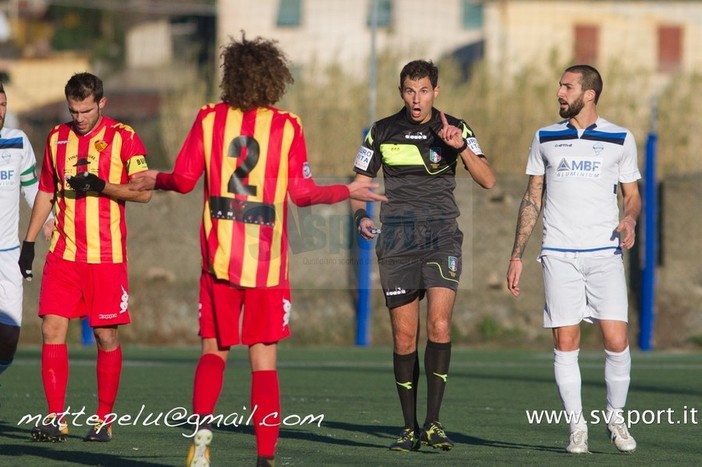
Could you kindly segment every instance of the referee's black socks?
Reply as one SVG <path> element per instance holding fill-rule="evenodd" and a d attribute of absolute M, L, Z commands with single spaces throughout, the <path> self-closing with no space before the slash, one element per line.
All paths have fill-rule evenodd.
<path fill-rule="evenodd" d="M 405 428 L 417 428 L 418 424 L 416 414 L 417 388 L 419 377 L 419 363 L 418 352 L 417 351 L 404 355 L 393 353 L 393 364 L 395 380 L 404 420 Z"/>
<path fill-rule="evenodd" d="M 425 424 L 430 422 L 439 421 L 439 415 L 445 388 L 447 382 L 451 356 L 451 342 L 443 343 L 437 343 L 428 340 L 426 346 L 424 358 L 424 366 L 426 374 L 427 384 L 427 411 Z"/>

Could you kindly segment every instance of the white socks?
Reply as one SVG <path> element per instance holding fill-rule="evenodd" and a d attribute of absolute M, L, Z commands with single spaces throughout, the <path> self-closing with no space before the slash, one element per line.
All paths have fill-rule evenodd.
<path fill-rule="evenodd" d="M 628 346 L 624 351 L 618 353 L 609 351 L 605 349 L 605 370 L 604 370 L 607 393 L 607 420 L 611 422 L 623 422 L 621 415 L 626 402 L 630 381 L 631 359 L 630 350 Z"/>
<path fill-rule="evenodd" d="M 587 431 L 586 421 L 582 414 L 581 378 L 578 360 L 580 350 L 568 351 L 561 351 L 554 349 L 554 371 L 556 383 L 561 400 L 569 421 L 571 431 L 578 430 Z M 611 422 L 623 422 L 622 413 L 626 403 L 630 383 L 631 357 L 629 346 L 623 351 L 618 353 L 605 350 L 605 379 L 607 394 L 607 410 L 606 421 Z"/>
<path fill-rule="evenodd" d="M 582 410 L 581 387 L 581 376 L 578 362 L 579 350 L 569 351 L 561 351 L 554 349 L 554 371 L 556 383 L 563 406 L 570 423 L 570 428 L 571 432 L 578 430 L 587 431 L 586 421 L 583 417 Z"/>

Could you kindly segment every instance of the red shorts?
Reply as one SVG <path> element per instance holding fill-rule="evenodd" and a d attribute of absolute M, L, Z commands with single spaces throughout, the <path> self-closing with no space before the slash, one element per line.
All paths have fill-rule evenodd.
<path fill-rule="evenodd" d="M 288 337 L 290 333 L 288 323 L 292 306 L 291 301 L 289 282 L 285 281 L 277 286 L 268 288 L 239 288 L 226 281 L 216 279 L 214 275 L 203 271 L 200 279 L 199 318 L 200 338 L 216 338 L 219 347 L 229 347 L 241 343 L 248 346 L 258 343 L 273 343 Z M 239 317 L 243 307 L 243 319 Z"/>
<path fill-rule="evenodd" d="M 115 263 L 95 264 L 67 261 L 50 252 L 46 258 L 43 274 L 39 302 L 39 316 L 52 314 L 64 317 L 69 319 L 87 317 L 91 327 L 98 327 L 120 325 L 131 323 L 128 308 L 128 282 L 127 263 Z"/>

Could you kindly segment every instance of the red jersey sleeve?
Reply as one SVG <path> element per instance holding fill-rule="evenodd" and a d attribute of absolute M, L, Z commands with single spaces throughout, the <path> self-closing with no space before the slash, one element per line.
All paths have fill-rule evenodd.
<path fill-rule="evenodd" d="M 127 176 L 130 177 L 136 173 L 144 171 L 148 169 L 146 158 L 146 150 L 142 141 L 136 132 L 129 125 L 119 124 L 122 143 L 121 157 L 126 168 Z"/>
<path fill-rule="evenodd" d="M 43 162 L 42 163 L 39 179 L 39 190 L 49 193 L 55 193 L 58 182 L 53 159 L 52 144 L 51 145 L 52 138 L 56 135 L 58 127 L 56 127 L 48 134 L 44 148 Z"/>
<path fill-rule="evenodd" d="M 120 135 L 122 143 L 121 157 L 126 166 L 126 164 L 133 156 L 142 156 L 146 155 L 146 150 L 144 145 L 140 138 L 131 126 L 115 122 L 114 124 L 117 128 L 117 130 Z"/>
<path fill-rule="evenodd" d="M 201 109 L 176 159 L 174 169 L 172 173 L 158 173 L 156 181 L 156 189 L 175 191 L 182 193 L 188 193 L 194 188 L 203 172 L 205 168 L 205 161 L 202 122 L 203 115 L 206 109 Z"/>
<path fill-rule="evenodd" d="M 295 120 L 293 123 L 295 126 L 295 134 L 291 145 L 288 172 L 289 183 L 288 188 L 289 196 L 293 203 L 299 206 L 307 206 L 315 204 L 334 204 L 349 198 L 349 191 L 346 185 L 341 184 L 324 186 L 318 186 L 313 179 L 310 166 L 307 160 L 306 144 L 302 127 L 299 121 Z"/>

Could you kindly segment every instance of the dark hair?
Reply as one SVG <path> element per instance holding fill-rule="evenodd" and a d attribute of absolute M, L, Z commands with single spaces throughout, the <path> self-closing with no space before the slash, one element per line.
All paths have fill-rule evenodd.
<path fill-rule="evenodd" d="M 258 107 L 273 105 L 279 101 L 285 93 L 288 85 L 292 84 L 294 80 L 287 64 L 287 60 L 282 50 L 278 48 L 277 41 L 264 39 L 259 37 L 253 40 L 246 40 L 243 30 L 241 41 L 231 40 L 230 44 L 223 48 L 221 55 L 222 59 L 221 100 L 231 106 L 245 111 Z"/>
<path fill-rule="evenodd" d="M 76 73 L 70 78 L 65 86 L 65 94 L 66 98 L 70 98 L 76 100 L 83 100 L 91 96 L 94 97 L 95 102 L 99 102 L 103 97 L 104 93 L 102 80 L 98 77 L 88 72 L 84 72 L 80 73 Z"/>
<path fill-rule="evenodd" d="M 576 73 L 581 75 L 580 83 L 583 90 L 593 90 L 595 93 L 595 97 L 594 101 L 596 105 L 598 101 L 603 88 L 603 81 L 600 74 L 597 69 L 589 65 L 584 65 L 574 65 L 567 68 L 564 72 Z"/>
<path fill-rule="evenodd" d="M 0 93 L 6 94 L 5 93 L 4 86 L 2 82 L 0 82 Z"/>
<path fill-rule="evenodd" d="M 433 89 L 438 85 L 439 70 L 431 61 L 421 60 L 415 60 L 406 64 L 401 71 L 400 76 L 400 89 L 402 89 L 404 84 L 405 79 L 418 80 L 427 77 L 429 78 Z"/>

